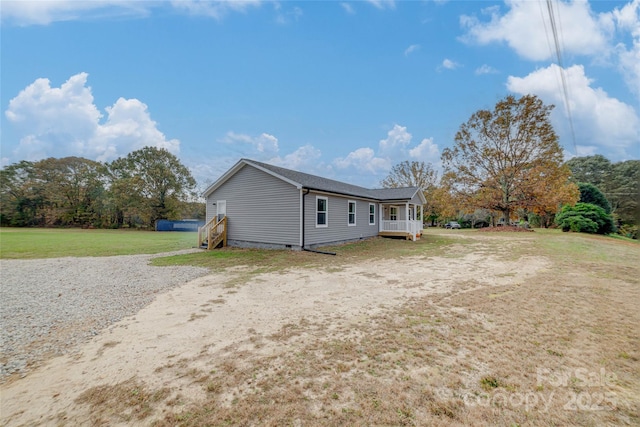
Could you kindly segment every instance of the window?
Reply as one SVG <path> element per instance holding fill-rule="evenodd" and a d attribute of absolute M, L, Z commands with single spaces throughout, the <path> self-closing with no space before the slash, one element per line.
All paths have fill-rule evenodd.
<path fill-rule="evenodd" d="M 326 197 L 316 196 L 316 227 L 328 227 L 328 200 Z"/>
<path fill-rule="evenodd" d="M 391 206 L 390 209 L 390 220 L 395 221 L 397 220 L 397 207 L 395 206 Z"/>
<path fill-rule="evenodd" d="M 356 224 L 356 202 L 354 201 L 348 201 L 348 225 L 351 226 L 355 226 Z"/>
<path fill-rule="evenodd" d="M 369 225 L 375 225 L 375 204 L 370 203 L 369 206 Z"/>

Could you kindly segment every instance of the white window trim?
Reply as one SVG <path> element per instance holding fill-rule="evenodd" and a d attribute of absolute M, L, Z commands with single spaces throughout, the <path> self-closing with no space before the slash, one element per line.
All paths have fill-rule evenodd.
<path fill-rule="evenodd" d="M 357 210 L 357 205 L 356 201 L 352 200 L 348 200 L 347 211 L 347 225 L 350 226 L 356 226 L 357 216 L 356 214 Z M 350 217 L 351 213 L 349 212 L 349 208 L 352 203 L 354 207 L 353 215 L 354 217 L 354 222 L 350 224 Z"/>
<path fill-rule="evenodd" d="M 376 215 L 375 214 L 376 205 L 373 203 L 369 203 L 369 225 L 374 225 L 376 224 L 375 219 Z M 373 205 L 373 212 L 372 214 L 371 208 Z M 371 220 L 373 217 L 373 223 Z"/>
<path fill-rule="evenodd" d="M 316 223 L 316 228 L 327 228 L 328 226 L 328 197 L 320 196 L 316 196 L 316 211 L 315 215 Z M 326 211 L 324 211 L 325 215 L 325 224 L 318 224 L 318 213 L 323 211 L 318 211 L 318 200 L 320 199 L 324 199 L 325 201 L 325 205 Z"/>
<path fill-rule="evenodd" d="M 390 206 L 389 215 L 389 220 L 393 221 L 397 221 L 398 220 L 398 216 L 399 210 L 398 206 Z M 396 217 L 394 220 L 392 217 L 392 210 L 395 209 L 396 211 L 395 215 Z"/>
<path fill-rule="evenodd" d="M 216 211 L 216 216 L 219 221 L 221 219 L 220 215 L 226 216 L 227 204 L 226 200 L 217 200 Z M 223 209 L 219 208 L 223 207 Z"/>

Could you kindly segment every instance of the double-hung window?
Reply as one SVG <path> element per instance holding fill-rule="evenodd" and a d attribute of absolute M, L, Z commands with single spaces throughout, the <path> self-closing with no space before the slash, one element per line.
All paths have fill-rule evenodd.
<path fill-rule="evenodd" d="M 328 227 L 328 197 L 316 196 L 316 227 Z"/>
<path fill-rule="evenodd" d="M 369 205 L 369 225 L 375 225 L 375 204 L 371 203 Z"/>
<path fill-rule="evenodd" d="M 397 220 L 397 216 L 398 208 L 395 206 L 391 206 L 390 209 L 390 219 L 391 221 L 395 221 Z"/>
<path fill-rule="evenodd" d="M 354 201 L 349 200 L 348 203 L 348 226 L 355 226 L 356 224 L 356 202 Z"/>

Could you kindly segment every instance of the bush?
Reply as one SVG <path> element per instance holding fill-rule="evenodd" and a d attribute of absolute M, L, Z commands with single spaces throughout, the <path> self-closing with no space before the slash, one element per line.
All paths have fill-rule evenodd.
<path fill-rule="evenodd" d="M 599 188 L 589 183 L 579 183 L 578 185 L 580 192 L 580 197 L 579 202 L 592 204 L 600 207 L 604 209 L 607 214 L 611 214 L 611 205 L 605 196 L 600 190 Z"/>
<path fill-rule="evenodd" d="M 587 203 L 578 203 L 574 206 L 565 205 L 556 217 L 555 222 L 564 231 L 568 231 L 603 234 L 609 234 L 616 231 L 612 216 L 606 213 L 602 207 Z"/>
<path fill-rule="evenodd" d="M 619 228 L 618 233 L 623 236 L 633 239 L 638 239 L 639 231 L 639 226 L 635 225 L 624 224 Z"/>
<path fill-rule="evenodd" d="M 574 232 L 597 233 L 598 229 L 598 224 L 590 219 L 585 217 L 581 215 L 575 215 L 577 216 L 568 217 L 565 225 L 563 225 L 563 231 L 569 231 L 565 228 L 568 226 L 570 230 Z"/>

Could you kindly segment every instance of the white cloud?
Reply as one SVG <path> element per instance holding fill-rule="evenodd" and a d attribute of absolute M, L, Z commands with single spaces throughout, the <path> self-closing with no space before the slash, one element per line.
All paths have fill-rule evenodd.
<path fill-rule="evenodd" d="M 210 183 L 236 162 L 241 157 L 247 157 L 291 169 L 326 177 L 336 177 L 340 180 L 367 187 L 376 186 L 388 173 L 392 166 L 405 160 L 413 160 L 429 162 L 435 165 L 439 164 L 440 150 L 431 138 L 425 138 L 419 144 L 411 146 L 412 135 L 408 132 L 406 127 L 396 124 L 387 133 L 387 137 L 379 141 L 379 148 L 362 147 L 352 151 L 343 157 L 336 157 L 327 163 L 322 160 L 322 151 L 310 144 L 304 145 L 287 154 L 280 153 L 278 138 L 265 132 L 256 137 L 231 131 L 226 133 L 224 137 L 218 140 L 227 146 L 218 153 L 232 152 L 232 155 L 219 155 L 213 167 L 211 164 L 199 165 L 200 159 L 188 163 L 194 175 L 200 182 Z"/>
<path fill-rule="evenodd" d="M 230 131 L 219 141 L 228 144 L 247 144 L 253 148 L 249 151 L 243 150 L 241 151 L 246 152 L 252 156 L 257 156 L 261 159 L 265 159 L 278 153 L 279 149 L 278 140 L 275 136 L 265 133 L 263 133 L 258 136 L 254 137 L 244 134 L 240 134 Z"/>
<path fill-rule="evenodd" d="M 453 70 L 459 67 L 461 65 L 449 59 L 444 59 L 442 63 L 441 67 L 445 69 Z"/>
<path fill-rule="evenodd" d="M 66 0 L 41 0 L 39 1 L 2 1 L 2 22 L 8 21 L 20 25 L 45 25 L 59 21 L 69 21 L 87 18 L 95 18 L 109 16 L 147 16 L 150 3 L 131 0 L 100 0 L 88 1 Z"/>
<path fill-rule="evenodd" d="M 356 12 L 352 5 L 350 3 L 342 2 L 341 1 L 340 5 L 344 10 L 346 13 L 351 14 L 355 14 Z"/>
<path fill-rule="evenodd" d="M 333 163 L 340 169 L 354 168 L 358 171 L 364 171 L 375 175 L 390 169 L 392 165 L 388 158 L 376 157 L 374 150 L 368 147 L 364 147 L 351 152 L 344 158 L 336 158 Z"/>
<path fill-rule="evenodd" d="M 176 139 L 167 140 L 162 132 L 157 129 L 156 124 L 151 118 L 146 105 L 137 99 L 129 99 L 119 98 L 113 106 L 105 108 L 108 115 L 105 123 L 96 127 L 95 135 L 92 139 L 92 146 L 88 152 L 89 156 L 101 161 L 110 160 L 132 151 L 151 145 L 159 148 L 163 148 L 176 155 L 180 150 L 180 142 Z"/>
<path fill-rule="evenodd" d="M 88 77 L 88 73 L 80 73 L 71 77 L 58 88 L 51 88 L 49 79 L 43 78 L 37 79 L 23 90 L 9 102 L 9 107 L 5 114 L 9 120 L 24 130 L 28 130 L 36 134 L 43 134 L 53 127 L 57 133 L 73 133 L 84 138 L 90 136 L 94 129 L 96 123 L 102 116 L 93 102 L 93 97 L 90 87 L 85 86 Z"/>
<path fill-rule="evenodd" d="M 365 0 L 374 6 L 379 9 L 395 9 L 395 0 Z"/>
<path fill-rule="evenodd" d="M 565 162 L 575 157 L 581 157 L 590 156 L 598 154 L 598 147 L 594 146 L 589 146 L 577 144 L 576 148 L 577 148 L 578 155 L 574 152 L 567 150 L 563 150 L 563 155 Z"/>
<path fill-rule="evenodd" d="M 277 136 L 266 133 L 263 133 L 257 136 L 253 136 L 229 131 L 218 141 L 229 146 L 233 146 L 231 151 L 238 154 L 236 155 L 222 158 L 229 159 L 227 163 L 235 163 L 239 157 L 243 157 L 265 162 L 284 167 L 309 173 L 317 173 L 326 172 L 326 169 L 320 159 L 322 154 L 320 150 L 309 144 L 299 147 L 292 152 L 285 154 L 281 153 Z"/>
<path fill-rule="evenodd" d="M 106 108 L 107 119 L 104 124 L 99 123 L 103 116 L 95 105 L 90 86 L 86 86 L 88 73 L 80 73 L 71 77 L 58 88 L 52 88 L 48 79 L 38 79 L 23 90 L 9 102 L 9 106 L 5 113 L 6 117 L 22 134 L 20 142 L 13 154 L 16 159 L 36 160 L 50 156 L 61 157 L 74 155 L 102 161 L 110 160 L 134 150 L 147 146 L 165 148 L 176 155 L 180 149 L 180 142 L 175 139 L 168 140 L 151 118 L 145 104 L 136 99 L 118 99 L 114 105 Z"/>
<path fill-rule="evenodd" d="M 379 141 L 379 146 L 380 152 L 384 155 L 388 155 L 396 151 L 404 149 L 408 145 L 411 143 L 412 135 L 408 132 L 406 127 L 395 124 L 393 128 L 387 133 L 387 138 Z"/>
<path fill-rule="evenodd" d="M 435 164 L 440 162 L 440 151 L 438 145 L 433 142 L 433 138 L 424 138 L 420 144 L 413 148 L 409 150 L 409 154 L 411 158 L 420 161 L 430 162 Z"/>
<path fill-rule="evenodd" d="M 2 1 L 2 22 L 9 22 L 19 25 L 46 25 L 53 22 L 121 16 L 128 16 L 141 17 L 148 16 L 154 8 L 165 7 L 165 2 L 130 0 L 93 0 L 89 1 L 69 0 L 40 0 L 36 1 Z M 174 9 L 191 15 L 204 16 L 219 20 L 229 13 L 234 12 L 245 12 L 250 8 L 257 7 L 262 4 L 262 0 L 174 0 L 169 3 Z"/>
<path fill-rule="evenodd" d="M 619 9 L 617 7 L 612 13 L 614 18 L 617 23 L 619 28 L 633 33 L 639 31 L 638 27 L 639 19 L 638 15 L 640 7 L 640 1 L 636 0 L 630 2 Z"/>
<path fill-rule="evenodd" d="M 301 8 L 296 6 L 288 10 L 284 10 L 280 3 L 275 3 L 274 8 L 276 11 L 276 16 L 275 20 L 277 24 L 281 25 L 285 25 L 293 21 L 298 21 L 304 14 Z"/>
<path fill-rule="evenodd" d="M 640 118 L 632 106 L 611 97 L 601 88 L 592 86 L 593 81 L 586 76 L 582 66 L 576 65 L 564 70 L 569 91 L 570 105 L 577 141 L 584 146 L 597 146 L 601 153 L 615 160 L 637 157 L 637 152 L 633 153 L 640 142 Z M 563 91 L 559 85 L 560 79 L 560 68 L 554 64 L 549 67 L 537 70 L 522 78 L 510 76 L 506 87 L 511 91 L 522 95 L 531 93 L 540 97 L 545 103 L 557 105 L 552 115 L 554 123 L 563 140 L 565 148 L 571 143 L 571 137 L 568 127 Z"/>
<path fill-rule="evenodd" d="M 387 138 L 380 140 L 377 153 L 372 147 L 363 147 L 353 151 L 343 158 L 336 158 L 333 162 L 338 169 L 343 169 L 352 168 L 359 172 L 370 174 L 376 176 L 378 181 L 386 175 L 392 166 L 403 161 L 408 159 L 420 161 L 430 162 L 435 164 L 439 163 L 440 151 L 437 144 L 433 143 L 433 138 L 425 138 L 416 146 L 411 147 L 412 135 L 408 132 L 406 127 L 396 124 L 388 131 Z"/>
<path fill-rule="evenodd" d="M 592 58 L 594 64 L 605 66 L 613 66 L 617 68 L 631 92 L 640 98 L 640 0 L 634 0 L 609 12 L 595 13 L 591 10 L 589 2 L 575 0 L 568 2 L 560 1 L 552 2 L 554 14 L 563 56 L 580 55 Z M 486 8 L 483 13 L 490 16 L 489 21 L 482 20 L 475 16 L 461 15 L 460 22 L 466 33 L 461 39 L 468 43 L 476 43 L 482 45 L 504 42 L 520 56 L 531 61 L 556 60 L 556 53 L 550 21 L 548 8 L 542 1 L 504 0 L 508 10 L 502 15 L 498 6 Z"/>
<path fill-rule="evenodd" d="M 214 161 L 203 162 L 202 158 L 188 158 L 184 161 L 199 184 L 199 191 L 203 192 L 208 186 L 221 176 L 242 158 L 248 158 L 303 172 L 326 176 L 332 172 L 321 160 L 321 151 L 310 144 L 298 148 L 294 151 L 285 155 L 280 155 L 277 144 L 265 144 L 270 146 L 270 150 L 259 152 L 257 146 L 262 142 L 268 141 L 277 142 L 277 137 L 264 133 L 256 137 L 240 134 L 233 132 L 229 132 L 218 141 L 227 145 L 236 144 L 231 151 L 224 148 L 215 150 L 217 154 Z"/>
<path fill-rule="evenodd" d="M 202 0 L 172 0 L 171 3 L 174 8 L 184 11 L 191 15 L 211 17 L 218 20 L 222 18 L 230 12 L 245 12 L 252 7 L 256 7 L 261 5 L 261 0 L 230 0 L 224 1 Z"/>
<path fill-rule="evenodd" d="M 275 157 L 269 160 L 270 163 L 287 168 L 305 172 L 308 173 L 313 173 L 309 171 L 317 171 L 320 157 L 321 157 L 321 151 L 311 145 L 306 145 L 299 148 L 293 152 L 288 154 L 283 157 Z"/>
<path fill-rule="evenodd" d="M 405 49 L 404 54 L 406 56 L 420 49 L 422 47 L 418 44 L 412 44 L 407 48 Z"/>
<path fill-rule="evenodd" d="M 619 70 L 624 77 L 627 85 L 637 97 L 640 97 L 640 0 L 636 0 L 629 3 L 622 8 L 614 10 L 613 16 L 618 25 L 619 29 L 630 32 L 633 41 L 632 45 L 628 47 L 623 43 L 619 43 L 615 46 L 615 50 L 618 60 L 618 66 Z"/>
<path fill-rule="evenodd" d="M 475 72 L 476 75 L 494 74 L 498 74 L 498 70 L 486 64 L 483 64 L 483 65 L 476 69 Z"/>
<path fill-rule="evenodd" d="M 461 25 L 468 31 L 462 40 L 483 45 L 495 42 L 505 42 L 521 56 L 530 60 L 546 60 L 555 57 L 555 50 L 552 50 L 553 39 L 548 10 L 545 3 L 537 1 L 504 0 L 509 10 L 504 15 L 500 14 L 498 8 L 494 7 L 485 9 L 484 13 L 490 15 L 490 22 L 484 22 L 474 16 L 463 15 L 460 20 Z M 605 16 L 597 16 L 591 11 L 588 1 L 573 1 L 569 3 L 553 1 L 555 18 L 565 52 L 572 54 L 593 55 L 607 50 L 609 34 L 612 30 L 609 19 Z"/>

